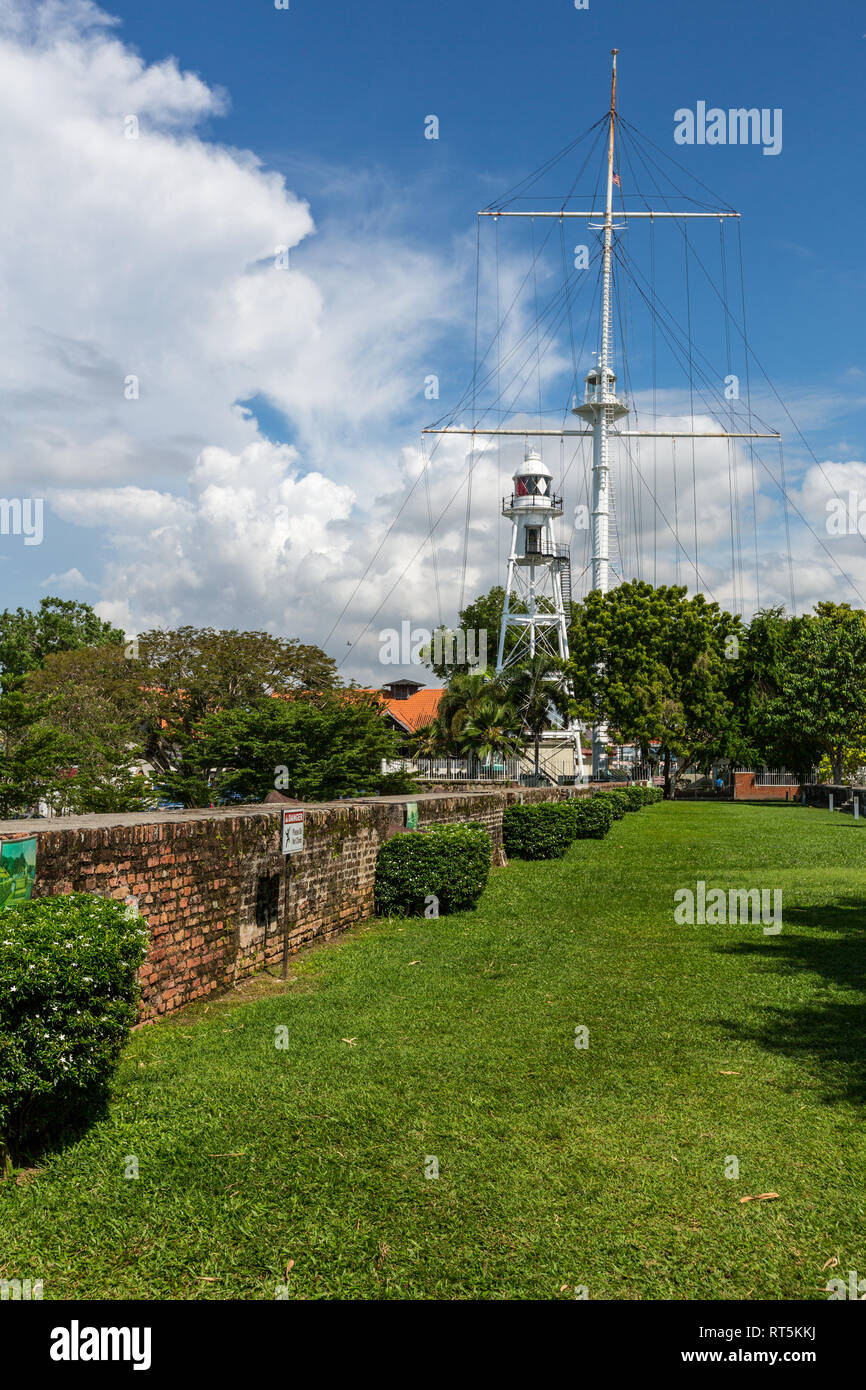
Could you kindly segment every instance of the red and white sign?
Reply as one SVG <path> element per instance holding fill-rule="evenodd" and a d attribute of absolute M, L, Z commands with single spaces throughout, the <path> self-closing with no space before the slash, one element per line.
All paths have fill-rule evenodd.
<path fill-rule="evenodd" d="M 302 810 L 285 810 L 282 814 L 282 854 L 289 854 L 298 852 L 304 849 L 304 814 Z"/>

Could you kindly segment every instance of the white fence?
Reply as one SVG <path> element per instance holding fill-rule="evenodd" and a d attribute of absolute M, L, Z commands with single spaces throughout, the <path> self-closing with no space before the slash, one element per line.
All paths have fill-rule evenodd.
<path fill-rule="evenodd" d="M 786 770 L 764 769 L 754 770 L 750 768 L 732 768 L 733 773 L 750 773 L 754 771 L 755 786 L 775 786 L 796 787 L 800 785 L 803 779 L 797 774 L 791 773 Z"/>
<path fill-rule="evenodd" d="M 382 772 L 404 771 L 415 773 L 422 777 L 431 779 L 480 781 L 518 781 L 527 771 L 526 765 L 518 758 L 495 759 L 487 764 L 474 757 L 464 758 L 440 757 L 434 758 L 419 757 L 414 760 L 403 759 L 383 761 Z"/>

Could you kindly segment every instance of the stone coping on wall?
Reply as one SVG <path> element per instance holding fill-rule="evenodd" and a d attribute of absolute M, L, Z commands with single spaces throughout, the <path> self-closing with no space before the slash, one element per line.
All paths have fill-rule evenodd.
<path fill-rule="evenodd" d="M 230 806 L 118 813 L 90 813 L 78 815 L 0 820 L 0 839 L 19 838 L 54 832 L 183 823 L 204 820 L 233 820 L 252 816 L 277 817 L 285 809 L 300 809 L 306 812 L 325 812 L 357 806 L 385 806 L 460 800 L 476 800 L 481 796 L 505 797 L 510 802 L 524 795 L 530 799 L 544 799 L 551 794 L 561 795 L 572 791 L 585 794 L 588 788 L 578 787 L 523 788 L 488 784 L 482 788 L 406 793 L 391 795 L 345 798 L 322 802 L 301 802 L 235 803 Z"/>

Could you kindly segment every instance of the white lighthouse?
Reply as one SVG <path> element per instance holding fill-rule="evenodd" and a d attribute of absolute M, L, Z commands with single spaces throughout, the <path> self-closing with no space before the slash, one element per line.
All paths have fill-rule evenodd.
<path fill-rule="evenodd" d="M 512 521 L 512 536 L 507 568 L 504 603 L 498 647 L 497 671 L 543 651 L 566 660 L 568 656 L 567 624 L 570 616 L 570 559 L 568 547 L 555 541 L 553 522 L 563 514 L 562 499 L 554 493 L 552 475 L 537 451 L 528 448 L 524 460 L 513 475 L 513 491 L 502 502 L 502 514 Z M 506 639 L 509 629 L 515 632 L 517 639 L 506 656 Z"/>

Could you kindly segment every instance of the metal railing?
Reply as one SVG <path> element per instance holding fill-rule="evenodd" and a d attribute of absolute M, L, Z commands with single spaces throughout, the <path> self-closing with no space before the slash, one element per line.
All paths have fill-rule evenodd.
<path fill-rule="evenodd" d="M 502 497 L 502 514 L 507 515 L 510 510 L 514 509 L 515 504 L 519 504 L 519 510 L 528 510 L 536 507 L 547 511 L 562 510 L 563 504 L 562 497 L 552 493 L 546 495 L 528 494 L 512 494 L 508 497 Z"/>
<path fill-rule="evenodd" d="M 519 758 L 495 759 L 488 763 L 473 757 L 464 758 L 452 757 L 418 757 L 413 760 L 405 759 L 387 760 L 387 767 L 383 761 L 383 772 L 403 771 L 414 773 L 423 778 L 462 781 L 519 781 L 526 768 L 525 763 Z"/>
<path fill-rule="evenodd" d="M 799 775 L 783 769 L 769 769 L 733 768 L 731 773 L 754 773 L 754 786 L 788 786 L 793 787 L 801 785 L 803 778 Z"/>

